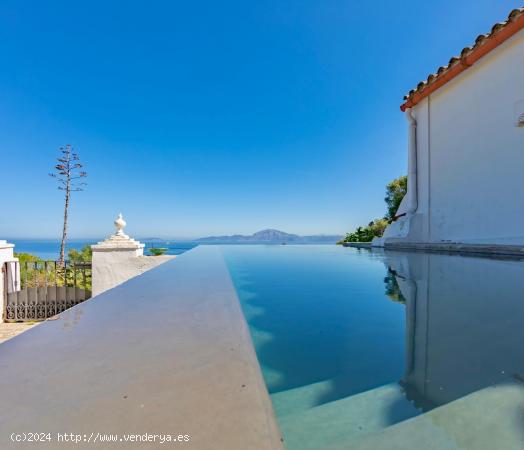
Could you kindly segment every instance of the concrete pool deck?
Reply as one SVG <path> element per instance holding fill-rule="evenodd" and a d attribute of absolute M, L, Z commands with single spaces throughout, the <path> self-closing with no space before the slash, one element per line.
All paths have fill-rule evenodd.
<path fill-rule="evenodd" d="M 164 448 L 169 444 L 150 443 L 57 443 L 57 433 L 73 433 L 92 439 L 92 434 L 103 433 L 122 436 L 132 434 L 189 435 L 189 442 L 174 444 L 177 448 L 240 450 L 283 449 L 281 438 L 243 314 L 220 249 L 212 245 L 196 248 L 162 265 L 61 314 L 57 320 L 48 321 L 0 345 L 0 432 L 0 448 L 117 448 Z M 51 433 L 51 442 L 13 443 L 11 433 Z"/>

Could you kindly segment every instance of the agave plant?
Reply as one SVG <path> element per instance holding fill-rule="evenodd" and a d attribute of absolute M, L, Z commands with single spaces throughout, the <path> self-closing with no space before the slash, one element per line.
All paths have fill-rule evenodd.
<path fill-rule="evenodd" d="M 154 256 L 159 256 L 164 254 L 168 249 L 167 248 L 153 247 L 152 247 L 147 250 Z"/>

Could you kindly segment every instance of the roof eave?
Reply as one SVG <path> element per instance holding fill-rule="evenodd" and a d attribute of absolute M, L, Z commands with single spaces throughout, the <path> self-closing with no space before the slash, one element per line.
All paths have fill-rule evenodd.
<path fill-rule="evenodd" d="M 431 75 L 426 82 L 420 83 L 416 90 L 412 91 L 400 108 L 403 111 L 416 105 L 425 98 L 466 70 L 487 54 L 506 41 L 524 28 L 524 7 L 519 10 L 514 10 L 510 15 L 507 23 L 497 29 L 497 24 L 491 34 L 484 39 L 478 38 L 477 42 L 473 48 L 465 48 L 460 57 L 452 58 L 448 67 L 444 70 L 440 69 L 438 75 Z M 512 19 L 512 15 L 516 12 L 516 17 Z"/>

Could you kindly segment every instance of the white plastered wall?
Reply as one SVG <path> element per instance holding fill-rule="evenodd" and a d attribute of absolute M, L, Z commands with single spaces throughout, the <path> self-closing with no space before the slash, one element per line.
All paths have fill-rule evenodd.
<path fill-rule="evenodd" d="M 415 107 L 417 125 L 419 206 L 417 213 L 424 215 L 423 240 L 429 242 L 450 242 L 505 244 L 524 244 L 523 208 L 524 203 L 524 127 L 516 127 L 518 115 L 524 112 L 524 31 L 521 31 Z"/>

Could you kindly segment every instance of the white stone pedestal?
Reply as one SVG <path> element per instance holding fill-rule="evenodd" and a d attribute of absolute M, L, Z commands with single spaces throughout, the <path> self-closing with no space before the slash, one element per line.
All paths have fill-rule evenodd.
<path fill-rule="evenodd" d="M 127 225 L 120 214 L 114 223 L 117 231 L 107 239 L 92 246 L 92 296 L 97 295 L 122 283 L 162 263 L 174 258 L 174 256 L 143 256 L 144 245 L 124 234 L 123 229 Z"/>

